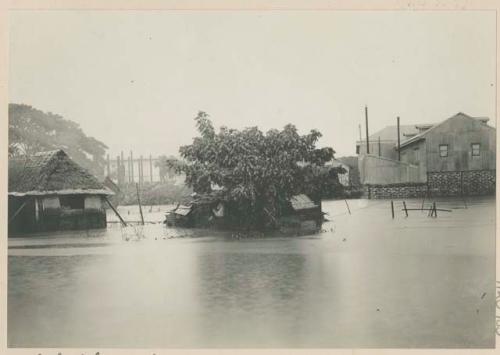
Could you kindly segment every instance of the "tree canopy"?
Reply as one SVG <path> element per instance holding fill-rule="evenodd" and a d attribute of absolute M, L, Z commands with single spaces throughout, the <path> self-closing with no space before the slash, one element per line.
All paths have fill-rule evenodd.
<path fill-rule="evenodd" d="M 88 169 L 97 176 L 102 177 L 104 173 L 106 145 L 98 140 L 85 134 L 77 123 L 65 119 L 59 115 L 48 112 L 46 113 L 27 105 L 21 104 L 9 104 L 9 156 L 31 155 L 37 152 L 58 149 L 63 149 L 73 159 L 79 164 Z"/>
<path fill-rule="evenodd" d="M 293 195 L 304 193 L 317 200 L 324 194 L 325 190 L 338 187 L 338 168 L 330 168 L 324 165 L 334 157 L 333 148 L 316 148 L 316 144 L 322 133 L 312 129 L 308 134 L 300 135 L 294 125 L 288 124 L 281 130 L 273 129 L 264 134 L 256 126 L 239 130 L 222 127 L 217 133 L 206 112 L 199 112 L 195 119 L 199 136 L 194 138 L 193 144 L 180 147 L 181 161 L 169 160 L 167 164 L 186 175 L 186 183 L 198 193 L 210 193 L 215 186 L 220 187 L 223 198 L 237 208 L 240 215 L 245 216 L 245 223 L 252 225 L 264 224 L 271 225 L 280 217 L 287 203 Z"/>

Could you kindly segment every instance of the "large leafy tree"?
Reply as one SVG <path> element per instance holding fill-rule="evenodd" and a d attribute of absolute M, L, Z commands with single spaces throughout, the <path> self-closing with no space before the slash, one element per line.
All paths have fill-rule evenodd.
<path fill-rule="evenodd" d="M 295 126 L 288 124 L 281 130 L 273 129 L 264 134 L 256 126 L 240 130 L 221 127 L 217 133 L 207 114 L 200 111 L 195 119 L 199 134 L 191 145 L 181 146 L 180 151 L 182 161 L 168 161 L 168 165 L 186 174 L 186 183 L 198 193 L 209 193 L 215 185 L 223 188 L 221 195 L 232 207 L 241 218 L 241 222 L 251 226 L 273 226 L 282 214 L 290 198 L 297 193 L 306 193 L 315 199 L 320 199 L 325 185 L 338 183 L 338 179 L 334 171 L 325 167 L 325 163 L 333 158 L 334 152 L 332 148 L 317 149 L 315 145 L 321 136 L 320 131 L 312 130 L 307 135 L 300 135 Z"/>
<path fill-rule="evenodd" d="M 107 148 L 105 144 L 92 137 L 86 135 L 77 123 L 65 119 L 59 115 L 51 113 L 46 113 L 24 104 L 9 104 L 9 156 L 31 155 L 37 152 L 58 149 L 63 149 L 78 163 L 100 177 L 104 175 L 105 160 L 104 156 Z"/>

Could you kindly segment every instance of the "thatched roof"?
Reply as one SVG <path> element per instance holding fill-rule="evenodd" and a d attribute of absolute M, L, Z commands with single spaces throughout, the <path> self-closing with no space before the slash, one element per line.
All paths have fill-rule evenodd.
<path fill-rule="evenodd" d="M 8 189 L 9 195 L 16 196 L 58 194 L 56 195 L 69 194 L 92 194 L 111 195 L 114 193 L 98 181 L 98 179 L 82 167 L 77 164 L 62 150 L 54 150 L 56 151 L 43 152 L 27 157 L 9 159 Z"/>

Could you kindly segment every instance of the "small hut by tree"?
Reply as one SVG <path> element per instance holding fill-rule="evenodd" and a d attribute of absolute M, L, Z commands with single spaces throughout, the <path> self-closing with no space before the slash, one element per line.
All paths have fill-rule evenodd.
<path fill-rule="evenodd" d="M 281 218 L 290 213 L 290 205 L 293 197 L 300 194 L 305 194 L 307 199 L 311 198 L 318 207 L 324 189 L 330 189 L 340 185 L 335 170 L 324 165 L 333 158 L 334 152 L 332 148 L 316 148 L 316 144 L 322 133 L 312 129 L 307 135 L 300 135 L 295 126 L 288 124 L 282 131 L 274 129 L 264 134 L 256 126 L 241 130 L 231 129 L 223 126 L 217 134 L 206 112 L 200 112 L 195 119 L 200 136 L 195 138 L 192 144 L 180 148 L 180 153 L 183 160 L 168 161 L 168 165 L 185 174 L 187 185 L 193 188 L 196 193 L 203 196 L 212 196 L 215 186 L 219 187 L 211 208 L 223 202 L 225 209 L 225 220 L 230 220 L 233 226 L 254 229 L 269 228 L 274 229 L 281 226 Z M 314 210 L 317 216 L 322 216 L 320 208 Z M 182 209 L 183 214 L 188 210 Z"/>
<path fill-rule="evenodd" d="M 98 228 L 106 228 L 106 212 L 104 208 L 105 199 L 107 195 L 114 195 L 112 191 L 99 182 L 97 178 L 76 163 L 62 150 L 56 150 L 47 152 L 37 153 L 33 155 L 9 159 L 8 189 L 9 235 L 23 233 L 62 230 L 72 230 Z"/>

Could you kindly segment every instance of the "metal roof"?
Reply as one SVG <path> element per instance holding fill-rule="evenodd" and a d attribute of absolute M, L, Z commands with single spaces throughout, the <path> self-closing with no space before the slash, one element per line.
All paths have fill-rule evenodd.
<path fill-rule="evenodd" d="M 292 207 L 295 210 L 300 210 L 313 208 L 318 207 L 309 197 L 304 194 L 300 194 L 292 197 L 290 200 Z"/>

